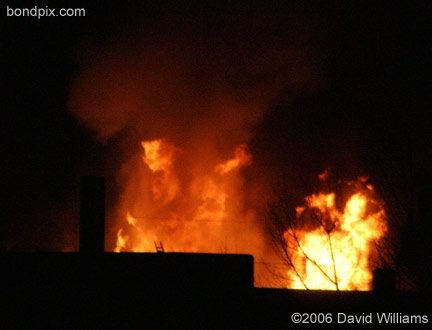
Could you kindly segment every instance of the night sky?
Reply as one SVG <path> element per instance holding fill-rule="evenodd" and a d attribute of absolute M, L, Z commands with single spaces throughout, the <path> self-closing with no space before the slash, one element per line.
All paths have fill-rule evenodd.
<path fill-rule="evenodd" d="M 52 18 L 6 17 L 6 3 L 2 2 L 1 35 L 2 95 L 1 134 L 2 154 L 2 214 L 0 242 L 2 249 L 12 251 L 40 251 L 76 248 L 76 234 L 78 230 L 78 180 L 81 175 L 92 174 L 114 176 L 120 165 L 122 139 L 122 130 L 102 141 L 69 111 L 71 87 L 80 69 L 92 55 L 95 45 L 115 44 L 116 40 L 135 42 L 135 35 L 169 39 L 184 34 L 187 41 L 197 39 L 216 42 L 224 55 L 237 46 L 238 67 L 248 62 L 248 52 L 259 51 L 254 42 L 268 49 L 277 43 L 291 45 L 301 51 L 293 56 L 292 66 L 303 62 L 295 58 L 304 56 L 313 69 L 310 73 L 292 69 L 280 69 L 296 77 L 281 81 L 276 96 L 272 97 L 262 120 L 253 127 L 250 144 L 255 160 L 256 172 L 262 165 L 272 170 L 262 180 L 303 177 L 308 180 L 328 165 L 349 173 L 367 173 L 396 214 L 403 214 L 401 259 L 410 261 L 415 255 L 426 265 L 431 262 L 430 186 L 432 173 L 430 132 L 425 95 L 430 92 L 430 79 L 426 75 L 430 54 L 425 29 L 427 21 L 426 6 L 412 3 L 405 8 L 377 3 L 349 2 L 343 5 L 325 1 L 298 2 L 282 1 L 245 2 L 242 6 L 235 1 L 210 2 L 206 1 L 98 1 L 99 5 L 76 1 L 64 2 L 50 1 L 52 7 L 86 7 L 86 17 Z M 244 77 L 242 69 L 236 70 L 234 60 L 230 59 L 232 79 L 239 86 L 251 84 L 260 76 Z M 9 5 L 14 8 L 33 6 L 20 1 L 11 1 Z M 292 181 L 291 186 L 298 190 L 306 189 L 302 183 Z M 201 54 L 197 45 L 192 53 Z M 253 53 L 250 58 L 259 58 L 259 53 Z M 264 74 L 278 74 L 277 69 Z M 112 184 L 113 194 L 119 188 Z"/>

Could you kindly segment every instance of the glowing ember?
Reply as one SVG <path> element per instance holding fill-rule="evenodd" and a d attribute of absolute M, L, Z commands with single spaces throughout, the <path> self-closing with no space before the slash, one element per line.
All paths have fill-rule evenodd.
<path fill-rule="evenodd" d="M 284 237 L 288 244 L 296 272 L 292 268 L 288 274 L 291 281 L 288 287 L 297 289 L 358 290 L 369 290 L 371 285 L 371 261 L 374 257 L 374 243 L 384 236 L 386 229 L 385 213 L 381 205 L 374 199 L 372 185 L 364 185 L 365 180 L 359 180 L 356 192 L 349 197 L 341 212 L 336 206 L 336 195 L 332 193 L 324 194 L 325 193 L 314 194 L 306 197 L 306 207 L 298 207 L 295 214 L 299 220 L 302 216 L 312 224 L 312 229 L 297 228 L 291 227 L 285 232 Z"/>

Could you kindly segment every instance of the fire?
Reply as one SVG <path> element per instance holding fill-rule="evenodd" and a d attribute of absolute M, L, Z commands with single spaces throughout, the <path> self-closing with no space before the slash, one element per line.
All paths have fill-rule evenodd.
<path fill-rule="evenodd" d="M 246 145 L 242 144 L 236 149 L 234 158 L 229 160 L 224 163 L 221 164 L 216 167 L 216 171 L 220 173 L 221 174 L 225 174 L 237 168 L 249 165 L 250 164 L 252 160 L 251 156 L 247 151 Z"/>
<path fill-rule="evenodd" d="M 245 212 L 242 200 L 242 182 L 240 170 L 253 162 L 245 144 L 236 146 L 233 157 L 228 159 L 219 158 L 190 161 L 182 150 L 163 139 L 141 142 L 142 150 L 141 162 L 135 165 L 131 181 L 124 194 L 124 205 L 119 211 L 121 218 L 118 223 L 117 238 L 114 251 L 155 252 L 155 242 L 162 242 L 165 251 L 184 252 L 220 252 L 252 253 L 259 250 L 260 239 L 253 224 L 254 220 L 253 209 Z M 237 234 L 240 230 L 245 235 L 239 239 Z"/>
<path fill-rule="evenodd" d="M 141 141 L 141 154 L 128 170 L 130 178 L 123 195 L 123 200 L 118 209 L 120 218 L 117 222 L 115 252 L 154 252 L 157 241 L 168 252 L 178 252 L 249 253 L 259 260 L 268 256 L 269 245 L 256 218 L 255 207 L 248 206 L 244 199 L 245 190 L 240 170 L 252 164 L 252 157 L 244 143 L 232 149 L 231 157 L 222 157 L 214 150 L 206 150 L 205 158 L 201 150 L 182 150 L 164 139 Z M 344 193 L 345 200 L 335 192 L 319 192 L 306 197 L 305 204 L 296 208 L 296 223 L 289 227 L 283 234 L 292 263 L 288 272 L 289 288 L 343 290 L 366 290 L 370 289 L 372 262 L 377 255 L 374 245 L 386 234 L 386 218 L 383 206 L 367 178 L 361 178 L 349 184 L 349 194 Z M 322 182 L 330 179 L 330 173 L 326 171 L 318 177 Z"/>
<path fill-rule="evenodd" d="M 152 191 L 156 200 L 163 203 L 166 203 L 174 199 L 178 192 L 178 183 L 177 179 L 172 172 L 173 160 L 175 151 L 172 146 L 160 140 L 153 140 L 155 141 L 142 142 L 141 144 L 144 150 L 145 154 L 143 157 L 143 161 L 154 174 L 154 178 L 152 186 Z"/>
<path fill-rule="evenodd" d="M 386 222 L 385 213 L 382 205 L 374 195 L 373 187 L 364 180 L 360 180 L 354 185 L 356 191 L 350 195 L 343 207 L 339 209 L 336 204 L 336 193 L 323 193 L 313 194 L 305 198 L 305 206 L 296 208 L 296 219 L 310 224 L 311 228 L 296 228 L 292 226 L 284 233 L 293 265 L 287 273 L 291 281 L 288 287 L 298 289 L 353 290 L 370 290 L 372 277 L 371 270 L 372 266 L 371 262 L 376 254 L 375 245 L 386 233 Z"/>

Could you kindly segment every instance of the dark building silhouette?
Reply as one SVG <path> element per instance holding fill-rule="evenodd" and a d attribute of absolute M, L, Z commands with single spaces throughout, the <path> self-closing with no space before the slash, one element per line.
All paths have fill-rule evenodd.
<path fill-rule="evenodd" d="M 0 328 L 43 328 L 80 329 L 84 328 L 157 329 L 289 329 L 294 327 L 290 316 L 295 312 L 331 313 L 334 319 L 328 328 L 347 327 L 336 323 L 337 312 L 357 314 L 377 312 L 427 314 L 431 323 L 431 299 L 394 290 L 393 273 L 384 270 L 376 272 L 377 277 L 374 281 L 375 292 L 347 292 L 274 289 L 260 289 L 253 286 L 253 257 L 249 255 L 174 253 L 103 253 L 103 239 L 94 235 L 104 236 L 103 224 L 104 184 L 103 178 L 86 177 L 82 179 L 81 200 L 81 222 L 80 253 L 0 253 L 2 316 L 0 320 Z"/>

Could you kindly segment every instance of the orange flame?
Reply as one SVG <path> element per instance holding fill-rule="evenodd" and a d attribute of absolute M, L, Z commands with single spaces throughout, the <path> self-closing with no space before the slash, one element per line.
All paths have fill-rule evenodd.
<path fill-rule="evenodd" d="M 117 224 L 115 252 L 155 252 L 155 242 L 162 242 L 166 252 L 224 252 L 253 254 L 257 260 L 268 255 L 269 246 L 256 219 L 254 209 L 246 206 L 243 200 L 244 187 L 240 170 L 253 162 L 245 144 L 236 146 L 233 157 L 228 159 L 219 158 L 210 152 L 201 163 L 196 156 L 177 148 L 164 139 L 141 142 L 143 155 L 133 165 L 131 178 L 123 197 L 123 204 L 119 206 L 120 219 Z M 298 226 L 289 228 L 284 234 L 294 267 L 288 271 L 289 288 L 301 288 L 338 290 L 366 290 L 370 288 L 372 262 L 376 255 L 373 245 L 386 233 L 386 219 L 384 210 L 367 178 L 360 178 L 351 185 L 351 193 L 343 205 L 339 196 L 334 192 L 313 194 L 305 198 L 305 204 L 296 208 L 296 219 L 308 222 L 308 227 Z M 321 182 L 328 181 L 330 174 L 327 170 L 318 177 Z"/>
<path fill-rule="evenodd" d="M 141 142 L 144 152 L 143 161 L 134 172 L 133 184 L 139 188 L 125 194 L 126 206 L 120 210 L 125 216 L 119 222 L 115 251 L 155 252 L 154 242 L 162 242 L 166 251 L 187 252 L 223 252 L 252 253 L 259 249 L 253 247 L 260 244 L 260 238 L 253 226 L 254 215 L 252 210 L 245 215 L 240 193 L 242 182 L 239 170 L 252 162 L 252 158 L 245 145 L 238 146 L 235 150 L 233 159 L 212 162 L 194 163 L 194 167 L 183 170 L 174 165 L 184 154 L 164 139 Z M 240 229 L 245 236 L 239 239 L 237 234 Z"/>
<path fill-rule="evenodd" d="M 374 198 L 372 186 L 368 184 L 359 188 L 361 184 L 365 184 L 365 180 L 359 180 L 356 192 L 349 197 L 341 212 L 336 206 L 336 193 L 318 193 L 306 197 L 306 207 L 297 207 L 296 212 L 297 219 L 303 217 L 313 223 L 313 228 L 309 230 L 291 227 L 285 232 L 284 237 L 288 244 L 292 258 L 294 269 L 288 270 L 288 275 L 291 280 L 289 287 L 299 289 L 352 290 L 370 290 L 372 277 L 371 270 L 371 262 L 374 257 L 374 244 L 386 233 L 386 221 L 384 209 L 380 203 Z"/>
<path fill-rule="evenodd" d="M 152 191 L 156 200 L 163 203 L 168 203 L 174 199 L 178 192 L 178 184 L 177 179 L 172 172 L 173 160 L 175 151 L 173 147 L 161 140 L 153 140 L 155 141 L 142 142 L 141 144 L 144 150 L 145 154 L 143 157 L 143 161 L 154 174 L 154 179 L 152 187 Z"/>
<path fill-rule="evenodd" d="M 237 168 L 249 165 L 250 164 L 252 160 L 251 156 L 248 152 L 246 147 L 247 146 L 243 144 L 236 148 L 235 153 L 235 158 L 229 160 L 221 164 L 220 164 L 216 167 L 216 171 L 221 174 L 225 174 Z"/>

